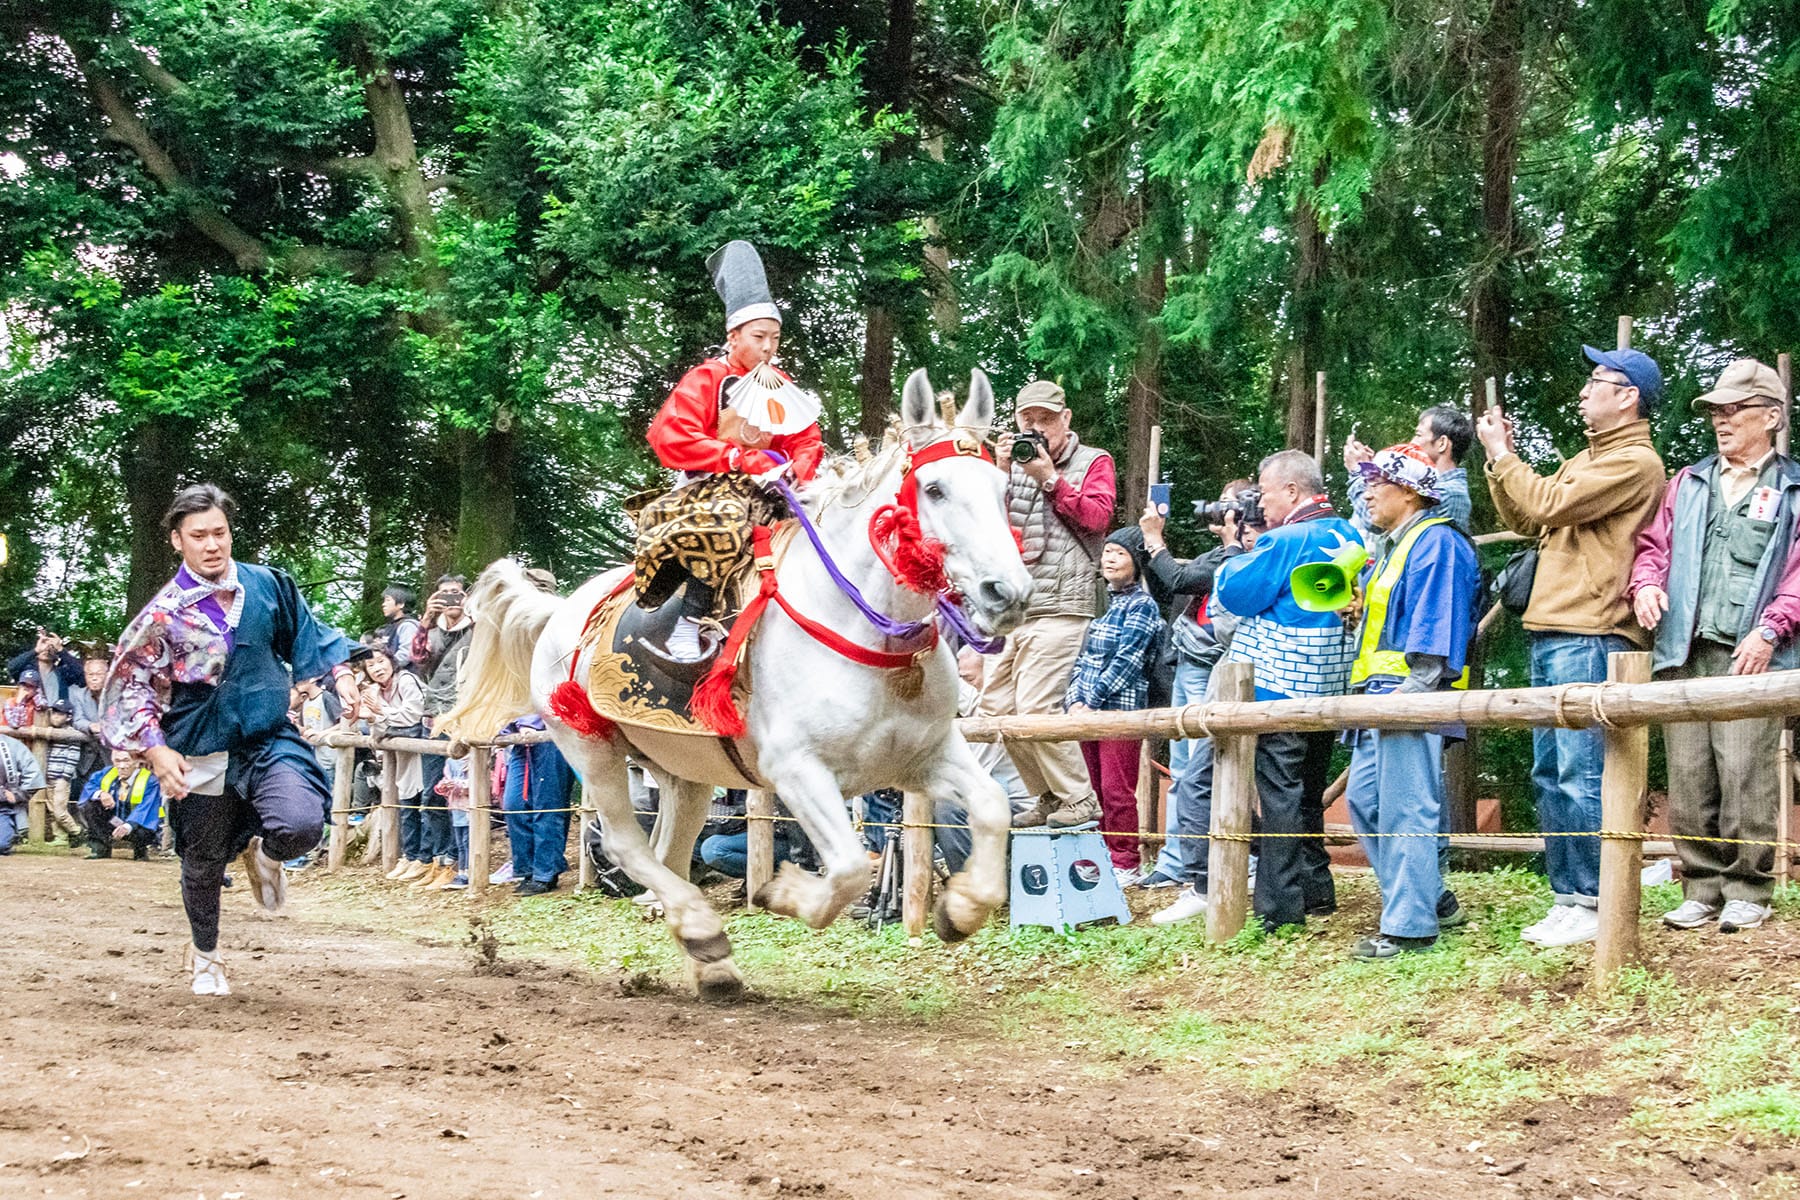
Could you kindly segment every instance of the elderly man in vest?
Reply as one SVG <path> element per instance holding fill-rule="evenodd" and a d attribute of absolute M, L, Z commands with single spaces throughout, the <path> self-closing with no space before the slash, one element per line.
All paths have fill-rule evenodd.
<path fill-rule="evenodd" d="M 1020 432 L 999 437 L 996 463 L 1010 474 L 1007 495 L 1011 521 L 1020 532 L 1024 560 L 1034 585 L 1025 620 L 1010 636 L 1004 649 L 987 662 L 978 714 L 1060 713 L 1086 627 L 1099 612 L 1098 561 L 1117 498 L 1114 462 L 1106 452 L 1083 444 L 1072 430 L 1064 391 L 1052 382 L 1036 381 L 1019 391 L 1014 407 Z M 1009 747 L 1023 785 L 1039 800 L 1033 808 L 1014 817 L 1015 826 L 1070 826 L 1099 819 L 1098 801 L 1076 743 L 1019 743 Z"/>
<path fill-rule="evenodd" d="M 1800 465 L 1774 450 L 1774 434 L 1783 422 L 1782 383 L 1775 370 L 1750 358 L 1729 364 L 1714 389 L 1693 402 L 1711 421 L 1719 453 L 1679 471 L 1668 485 L 1654 520 L 1638 535 L 1630 588 L 1634 612 L 1644 628 L 1654 631 L 1653 666 L 1659 678 L 1675 679 L 1754 674 L 1800 666 L 1793 635 L 1800 620 L 1800 555 L 1791 554 L 1800 506 Z M 1779 716 L 1724 722 L 1666 725 L 1671 828 L 1682 865 L 1684 902 L 1663 918 L 1671 928 L 1690 929 L 1716 923 L 1724 933 L 1757 927 L 1768 917 L 1773 886 L 1773 847 L 1688 841 L 1683 836 L 1773 841 L 1777 828 Z"/>

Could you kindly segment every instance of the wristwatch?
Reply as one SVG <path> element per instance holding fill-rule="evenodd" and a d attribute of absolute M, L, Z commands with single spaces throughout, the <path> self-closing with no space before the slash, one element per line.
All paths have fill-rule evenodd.
<path fill-rule="evenodd" d="M 1777 644 L 1780 640 L 1776 633 L 1767 626 L 1762 624 L 1758 630 L 1762 638 L 1771 645 Z"/>

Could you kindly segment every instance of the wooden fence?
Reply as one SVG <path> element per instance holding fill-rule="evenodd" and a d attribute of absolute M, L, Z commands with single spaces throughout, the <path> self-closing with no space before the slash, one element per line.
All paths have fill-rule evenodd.
<path fill-rule="evenodd" d="M 1648 727 L 1653 724 L 1800 715 L 1800 671 L 1649 683 L 1650 655 L 1634 652 L 1610 655 L 1608 682 L 1536 688 L 1254 701 L 1252 672 L 1246 663 L 1219 664 L 1219 698 L 1210 703 L 1139 711 L 969 718 L 958 722 L 966 738 L 979 743 L 1210 737 L 1215 740 L 1213 806 L 1208 858 L 1211 893 L 1206 925 L 1210 940 L 1227 941 L 1244 927 L 1249 913 L 1248 866 L 1254 796 L 1253 750 L 1258 733 L 1359 730 L 1431 730 L 1456 723 L 1473 728 L 1604 728 L 1600 894 L 1601 928 L 1595 951 L 1595 979 L 1604 986 L 1639 956 L 1640 867 L 1647 839 L 1644 826 L 1648 771 Z M 393 756 L 402 753 L 445 754 L 452 746 L 443 740 L 373 737 L 333 731 L 320 744 L 337 753 L 328 866 L 342 867 L 349 843 L 354 752 L 365 747 L 383 756 L 381 807 L 375 811 L 386 866 L 396 862 L 398 813 Z M 908 885 L 903 897 L 903 925 L 915 937 L 922 935 L 928 915 L 932 816 L 929 798 L 908 794 L 902 812 L 902 849 Z M 471 892 L 486 890 L 490 866 L 491 762 L 495 748 L 548 741 L 547 733 L 531 732 L 471 744 Z M 750 895 L 772 874 L 774 797 L 753 791 L 749 807 Z M 1775 855 L 1784 875 L 1796 847 L 1791 830 L 1792 806 L 1783 794 Z M 84 738 L 73 730 L 32 729 L 4 731 L 40 743 Z M 1451 836 L 1451 843 L 1496 848 L 1504 838 Z M 591 884 L 592 865 L 581 855 L 581 883 Z M 41 836 L 42 819 L 34 803 L 33 836 Z"/>

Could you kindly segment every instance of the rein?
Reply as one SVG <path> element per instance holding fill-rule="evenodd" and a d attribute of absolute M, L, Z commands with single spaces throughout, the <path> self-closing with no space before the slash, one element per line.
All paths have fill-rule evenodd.
<path fill-rule="evenodd" d="M 908 671 L 895 682 L 901 693 L 915 695 L 922 684 L 924 663 L 935 650 L 940 637 L 934 619 L 900 622 L 875 608 L 835 562 L 791 485 L 777 477 L 772 486 L 783 496 L 833 582 L 880 634 L 901 641 L 927 635 L 926 644 L 914 650 L 896 652 L 866 648 L 797 611 L 779 589 L 768 526 L 752 531 L 756 568 L 761 576 L 757 594 L 738 616 L 716 661 L 693 692 L 691 714 L 723 737 L 742 737 L 747 730 L 731 691 L 744 643 L 771 601 L 816 641 L 849 660 L 875 669 Z M 917 484 L 912 472 L 919 466 L 954 457 L 978 457 L 991 464 L 993 460 L 972 433 L 956 432 L 908 455 L 896 503 L 884 506 L 870 517 L 869 536 L 878 557 L 901 585 L 934 595 L 937 617 L 982 654 L 996 653 L 1004 643 L 1002 638 L 984 638 L 975 630 L 942 577 L 942 546 L 922 535 L 917 514 Z M 933 574 L 930 564 L 935 557 L 935 585 L 927 590 L 916 576 Z M 889 539 L 896 543 L 891 551 L 883 543 Z M 898 560 L 909 560 L 908 570 Z"/>

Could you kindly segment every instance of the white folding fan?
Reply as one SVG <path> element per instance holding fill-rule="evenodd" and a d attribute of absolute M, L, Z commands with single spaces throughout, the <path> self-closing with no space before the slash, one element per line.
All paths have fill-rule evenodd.
<path fill-rule="evenodd" d="M 746 423 L 771 435 L 783 435 L 798 432 L 815 423 L 821 410 L 818 399 L 782 376 L 767 364 L 759 364 L 743 377 L 733 391 L 729 406 Z"/>

